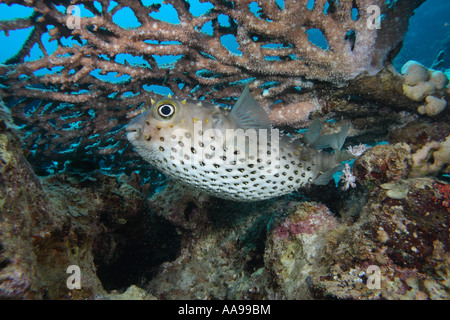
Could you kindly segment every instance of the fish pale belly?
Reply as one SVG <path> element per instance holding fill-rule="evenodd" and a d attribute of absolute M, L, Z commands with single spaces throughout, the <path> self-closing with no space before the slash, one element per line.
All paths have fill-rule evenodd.
<path fill-rule="evenodd" d="M 162 172 L 188 186 L 219 198 L 237 201 L 257 201 L 276 197 L 290 193 L 314 179 L 316 174 L 312 167 L 314 162 L 302 159 L 295 151 L 281 147 L 280 154 L 252 159 L 237 156 L 223 160 L 222 156 L 206 154 L 197 148 L 196 153 L 188 152 L 174 145 L 160 153 L 158 159 L 153 159 L 152 164 L 159 168 Z"/>

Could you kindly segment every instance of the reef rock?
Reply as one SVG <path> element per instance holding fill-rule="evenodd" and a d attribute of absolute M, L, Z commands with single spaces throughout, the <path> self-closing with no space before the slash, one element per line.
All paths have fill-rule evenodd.
<path fill-rule="evenodd" d="M 278 297 L 284 299 L 302 299 L 311 298 L 309 281 L 311 276 L 322 270 L 324 266 L 322 263 L 325 258 L 324 244 L 326 244 L 326 239 L 331 231 L 338 226 L 338 221 L 324 204 L 305 202 L 297 205 L 287 212 L 285 217 L 277 220 L 267 238 L 264 260 L 267 269 L 272 278 L 273 283 L 277 288 Z"/>
<path fill-rule="evenodd" d="M 359 181 L 365 184 L 372 184 L 379 185 L 379 184 L 407 177 L 411 169 L 412 161 L 408 147 L 400 144 L 394 145 L 378 145 L 370 149 L 355 161 L 354 168 L 355 174 Z"/>
<path fill-rule="evenodd" d="M 449 227 L 448 186 L 439 184 L 431 178 L 408 179 L 399 184 L 398 182 L 386 188 L 376 187 L 370 194 L 369 201 L 363 210 L 358 221 L 335 236 L 335 240 L 325 245 L 328 253 L 329 267 L 327 271 L 314 275 L 311 280 L 312 290 L 317 298 L 364 299 L 449 299 L 448 291 L 450 278 Z M 389 191 L 397 187 L 409 190 L 402 199 L 390 198 Z"/>
<path fill-rule="evenodd" d="M 126 183 L 120 183 L 117 178 L 96 173 L 84 176 L 67 174 L 60 174 L 42 178 L 37 177 L 23 155 L 20 138 L 11 123 L 7 110 L 2 108 L 0 115 L 0 217 L 2 222 L 0 226 L 0 299 L 84 299 L 100 297 L 106 294 L 105 287 L 124 285 L 124 279 L 140 278 L 145 273 L 133 273 L 133 263 L 140 261 L 150 265 L 158 262 L 158 258 L 167 254 L 168 248 L 152 250 L 150 243 L 162 243 L 164 238 L 156 231 L 165 226 L 164 222 L 151 220 L 150 209 L 142 195 Z M 67 281 L 72 272 L 68 273 L 69 266 L 78 267 L 81 275 L 80 289 L 68 287 Z M 129 263 L 128 268 L 120 269 L 124 260 Z M 164 235 L 171 235 L 170 229 L 164 229 Z"/>
<path fill-rule="evenodd" d="M 419 120 L 412 122 L 404 127 L 391 132 L 389 140 L 393 143 L 406 143 L 409 149 L 412 162 L 411 170 L 408 174 L 412 177 L 427 176 L 435 176 L 440 173 L 450 173 L 450 148 L 449 144 L 450 138 L 450 125 L 444 116 L 443 121 L 431 123 L 429 121 Z"/>

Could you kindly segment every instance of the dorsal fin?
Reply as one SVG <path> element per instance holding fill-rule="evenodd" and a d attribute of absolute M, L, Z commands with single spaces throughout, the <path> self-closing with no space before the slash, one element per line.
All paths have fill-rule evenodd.
<path fill-rule="evenodd" d="M 233 119 L 237 128 L 248 129 L 270 129 L 270 120 L 266 112 L 253 97 L 249 90 L 249 86 L 247 84 L 245 89 L 236 103 L 233 107 L 231 112 L 231 116 Z"/>
<path fill-rule="evenodd" d="M 303 138 L 306 143 L 310 145 L 313 145 L 314 141 L 315 141 L 322 136 L 321 135 L 322 126 L 319 120 L 317 119 L 315 119 L 310 125 Z"/>
<path fill-rule="evenodd" d="M 342 126 L 340 132 L 328 135 L 321 135 L 321 126 L 320 121 L 316 119 L 311 124 L 304 136 L 305 142 L 310 145 L 317 149 L 324 149 L 330 147 L 337 151 L 341 149 L 344 143 L 348 133 L 349 128 L 349 124 Z"/>
<path fill-rule="evenodd" d="M 341 131 L 337 133 L 330 135 L 330 147 L 337 151 L 341 150 L 341 149 L 344 144 L 347 137 L 350 125 L 350 124 L 347 123 L 341 127 Z"/>

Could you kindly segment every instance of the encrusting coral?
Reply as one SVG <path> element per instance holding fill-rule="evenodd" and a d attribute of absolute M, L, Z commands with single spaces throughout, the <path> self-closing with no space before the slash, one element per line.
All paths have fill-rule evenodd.
<path fill-rule="evenodd" d="M 4 100 L 12 107 L 13 115 L 28 133 L 25 137 L 25 143 L 30 152 L 29 158 L 41 161 L 102 158 L 117 166 L 118 158 L 130 171 L 137 166 L 132 160 L 135 156 L 124 139 L 121 127 L 153 98 L 158 98 L 151 86 L 164 87 L 180 98 L 195 97 L 229 105 L 233 104 L 242 89 L 239 81 L 249 82 L 256 97 L 268 112 L 273 123 L 277 125 L 307 125 L 312 114 L 318 111 L 325 115 L 334 111 L 333 104 L 347 105 L 349 96 L 370 95 L 373 101 L 390 101 L 392 85 L 377 87 L 382 81 L 373 78 L 369 81 L 361 81 L 367 76 L 374 77 L 391 59 L 400 46 L 412 13 L 424 0 L 387 2 L 382 0 L 337 1 L 317 0 L 312 2 L 287 0 L 281 5 L 275 1 L 262 1 L 240 0 L 230 1 L 216 0 L 202 3 L 211 6 L 201 15 L 192 13 L 189 1 L 171 0 L 163 4 L 175 8 L 179 22 L 171 23 L 152 17 L 162 6 L 158 4 L 145 6 L 139 1 L 82 0 L 49 2 L 41 0 L 31 1 L 6 0 L 5 5 L 19 4 L 34 9 L 29 18 L 0 22 L 0 29 L 7 33 L 12 30 L 33 27 L 31 34 L 18 54 L 0 66 L 0 78 Z M 115 15 L 126 9 L 133 13 L 137 22 L 132 28 L 118 25 Z M 323 35 L 327 43 L 326 49 L 308 40 L 312 31 Z M 370 6 L 378 6 L 383 17 L 381 29 L 376 27 L 377 19 L 366 9 Z M 236 39 L 239 52 L 227 49 L 222 43 L 222 38 L 231 36 Z M 74 12 L 67 12 L 68 5 L 82 6 L 90 13 L 78 18 Z M 33 47 L 42 50 L 42 58 L 31 61 L 25 59 Z M 44 35 L 58 44 L 56 50 L 50 52 L 42 41 Z M 177 57 L 170 68 L 157 62 L 158 57 Z M 107 74 L 115 74 L 118 81 L 103 80 Z M 139 59 L 141 63 L 129 63 L 126 56 Z M 210 27 L 213 32 L 203 31 L 205 26 Z M 389 83 L 398 81 L 394 75 Z M 258 9 L 251 9 L 257 3 Z"/>

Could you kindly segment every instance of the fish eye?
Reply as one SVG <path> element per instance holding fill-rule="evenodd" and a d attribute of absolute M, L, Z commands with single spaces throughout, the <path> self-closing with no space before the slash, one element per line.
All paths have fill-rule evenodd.
<path fill-rule="evenodd" d="M 161 105 L 160 105 L 157 110 L 158 113 L 161 117 L 166 118 L 170 118 L 175 112 L 175 106 L 171 104 L 166 103 Z"/>

